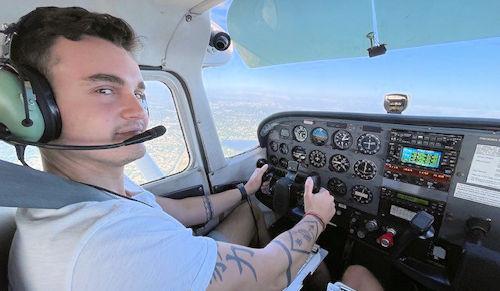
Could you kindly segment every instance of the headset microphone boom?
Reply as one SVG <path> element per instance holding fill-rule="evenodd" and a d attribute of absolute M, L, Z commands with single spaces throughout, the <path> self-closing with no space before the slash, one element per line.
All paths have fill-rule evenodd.
<path fill-rule="evenodd" d="M 63 150 L 91 150 L 108 149 L 131 145 L 148 141 L 161 136 L 166 133 L 166 127 L 159 125 L 143 132 L 128 139 L 122 142 L 113 144 L 97 145 L 64 145 L 54 144 L 35 142 L 25 140 L 17 138 L 12 135 L 8 135 L 0 136 L 0 140 L 2 140 L 10 144 L 15 145 L 27 146 L 27 145 L 50 149 Z"/>

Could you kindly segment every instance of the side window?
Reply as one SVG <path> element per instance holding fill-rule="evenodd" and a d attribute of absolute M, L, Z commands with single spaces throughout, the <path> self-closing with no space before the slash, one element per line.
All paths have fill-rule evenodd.
<path fill-rule="evenodd" d="M 186 169 L 190 162 L 190 158 L 182 130 L 171 90 L 163 83 L 159 81 L 146 81 L 146 96 L 148 104 L 150 118 L 148 127 L 151 128 L 160 125 L 166 126 L 166 133 L 160 137 L 145 143 L 147 151 L 146 156 L 141 159 L 130 164 L 125 167 L 125 173 L 129 177 L 136 183 L 141 184 L 181 172 Z"/>
<path fill-rule="evenodd" d="M 145 143 L 147 152 L 145 157 L 126 166 L 125 171 L 126 175 L 139 184 L 146 183 L 163 177 L 181 172 L 186 169 L 190 161 L 189 155 L 179 120 L 171 91 L 164 83 L 157 81 L 146 81 L 146 95 L 148 104 L 150 119 L 148 127 L 151 128 L 158 125 L 162 125 L 166 127 L 166 133 L 160 137 Z M 36 147 L 27 147 L 25 155 L 25 159 L 28 165 L 35 169 L 42 170 L 42 164 L 40 154 Z M 15 148 L 13 146 L 0 141 L 0 159 L 18 164 L 22 164 L 17 159 Z"/>
<path fill-rule="evenodd" d="M 17 158 L 16 152 L 14 146 L 8 144 L 0 140 L 0 160 L 2 160 L 21 165 L 21 162 Z M 31 167 L 35 169 L 42 170 L 42 163 L 39 151 L 36 147 L 28 146 L 25 153 L 25 160 L 27 164 Z"/>
<path fill-rule="evenodd" d="M 203 81 L 217 131 L 225 157 L 231 157 L 245 152 L 258 146 L 257 128 L 260 121 L 269 115 L 274 107 L 269 104 L 273 98 L 269 98 L 268 102 L 261 102 L 261 99 L 255 99 L 253 85 L 258 86 L 254 83 L 255 79 L 246 67 L 242 62 L 236 49 L 231 59 L 228 63 L 218 67 L 205 67 L 203 71 Z M 211 9 L 211 19 L 220 26 L 223 30 L 227 31 L 227 11 L 231 3 L 231 0 L 227 0 Z M 267 93 L 258 91 L 256 94 L 259 98 Z M 247 83 L 247 78 L 251 79 L 251 83 Z"/>

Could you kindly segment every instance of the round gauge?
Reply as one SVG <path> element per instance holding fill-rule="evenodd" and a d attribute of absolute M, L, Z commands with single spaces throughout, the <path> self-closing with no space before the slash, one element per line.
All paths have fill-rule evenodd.
<path fill-rule="evenodd" d="M 345 150 L 349 148 L 352 145 L 353 141 L 352 135 L 347 131 L 345 130 L 338 130 L 333 136 L 333 145 L 337 148 L 341 150 Z"/>
<path fill-rule="evenodd" d="M 306 150 L 300 146 L 297 146 L 292 149 L 292 156 L 295 161 L 301 162 L 305 161 L 306 157 L 307 157 L 306 152 Z"/>
<path fill-rule="evenodd" d="M 363 204 L 367 204 L 371 202 L 373 198 L 373 194 L 372 193 L 367 187 L 360 185 L 354 185 L 351 191 L 351 195 L 353 199 L 359 203 Z"/>
<path fill-rule="evenodd" d="M 278 161 L 279 162 L 277 157 L 273 155 L 271 155 L 269 159 L 270 163 L 275 166 L 278 165 Z"/>
<path fill-rule="evenodd" d="M 300 142 L 302 142 L 306 140 L 308 136 L 308 134 L 307 130 L 304 126 L 300 125 L 298 125 L 293 129 L 293 133 L 296 140 Z"/>
<path fill-rule="evenodd" d="M 314 150 L 309 154 L 309 158 L 310 164 L 311 164 L 315 167 L 320 168 L 326 165 L 326 155 L 322 152 L 318 150 Z"/>
<path fill-rule="evenodd" d="M 357 143 L 358 150 L 362 153 L 372 155 L 376 153 L 380 150 L 381 143 L 379 138 L 375 135 L 371 134 L 363 134 L 358 138 Z"/>
<path fill-rule="evenodd" d="M 279 161 L 279 165 L 281 168 L 285 168 L 285 170 L 288 166 L 288 160 L 285 158 L 281 158 Z"/>
<path fill-rule="evenodd" d="M 333 177 L 327 182 L 327 187 L 330 192 L 335 196 L 344 196 L 347 192 L 347 188 L 345 183 L 341 180 L 337 178 Z"/>
<path fill-rule="evenodd" d="M 320 127 L 316 128 L 311 132 L 311 141 L 316 145 L 321 146 L 325 144 L 327 142 L 328 138 L 328 132 L 324 129 Z"/>
<path fill-rule="evenodd" d="M 354 173 L 359 177 L 362 179 L 366 180 L 370 180 L 374 178 L 377 172 L 377 168 L 374 162 L 367 160 L 358 160 L 354 165 Z"/>
<path fill-rule="evenodd" d="M 279 149 L 281 153 L 286 155 L 287 153 L 288 155 L 289 150 L 288 146 L 286 145 L 288 144 L 282 143 L 279 145 Z"/>
<path fill-rule="evenodd" d="M 278 150 L 278 143 L 274 142 L 276 141 L 271 141 L 269 144 L 271 150 L 275 152 Z"/>
<path fill-rule="evenodd" d="M 339 154 L 336 154 L 331 157 L 329 166 L 330 170 L 341 173 L 344 172 L 348 171 L 350 164 L 348 158 L 343 155 Z"/>

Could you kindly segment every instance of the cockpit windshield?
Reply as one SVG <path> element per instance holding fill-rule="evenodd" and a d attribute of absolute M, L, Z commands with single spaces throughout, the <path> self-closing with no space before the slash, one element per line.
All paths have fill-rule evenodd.
<path fill-rule="evenodd" d="M 411 99 L 404 115 L 484 117 L 500 118 L 500 99 L 496 98 L 500 91 L 500 83 L 496 81 L 500 64 L 500 19 L 493 12 L 499 10 L 500 3 L 496 1 L 420 1 L 413 3 L 393 1 L 319 1 L 323 7 L 304 1 L 241 1 L 233 0 L 220 5 L 212 10 L 212 19 L 229 31 L 236 49 L 230 62 L 223 66 L 204 69 L 204 82 L 217 126 L 222 140 L 255 140 L 256 120 L 260 120 L 276 112 L 292 110 L 309 110 L 372 113 L 386 113 L 383 104 L 384 96 L 391 93 L 406 94 Z M 371 44 L 367 34 L 376 31 L 372 45 L 386 44 L 387 53 L 369 58 L 367 50 Z M 234 135 L 229 137 L 228 129 L 233 128 Z M 374 10 L 377 18 L 372 18 Z"/>

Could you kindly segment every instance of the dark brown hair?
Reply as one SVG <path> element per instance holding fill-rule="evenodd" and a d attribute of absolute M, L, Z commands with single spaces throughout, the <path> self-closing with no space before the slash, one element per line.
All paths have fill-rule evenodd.
<path fill-rule="evenodd" d="M 50 50 L 55 41 L 58 37 L 64 37 L 70 40 L 76 41 L 80 40 L 83 36 L 93 36 L 107 40 L 124 49 L 132 53 L 138 44 L 134 31 L 124 20 L 112 16 L 108 14 L 92 13 L 83 8 L 75 7 L 60 8 L 58 7 L 42 7 L 34 10 L 22 17 L 15 26 L 16 35 L 13 37 L 11 52 L 11 59 L 14 64 L 19 65 L 27 65 L 37 70 L 48 78 L 49 72 Z"/>

